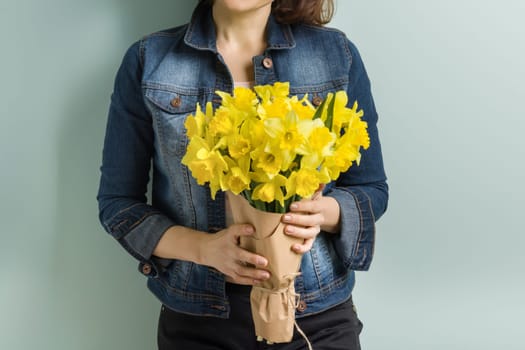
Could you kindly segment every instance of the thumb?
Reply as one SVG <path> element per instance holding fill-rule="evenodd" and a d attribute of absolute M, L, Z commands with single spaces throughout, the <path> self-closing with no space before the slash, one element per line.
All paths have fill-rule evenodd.
<path fill-rule="evenodd" d="M 322 193 L 324 189 L 327 186 L 324 184 L 319 184 L 319 186 L 315 193 L 312 195 L 311 200 L 316 200 L 322 197 Z"/>

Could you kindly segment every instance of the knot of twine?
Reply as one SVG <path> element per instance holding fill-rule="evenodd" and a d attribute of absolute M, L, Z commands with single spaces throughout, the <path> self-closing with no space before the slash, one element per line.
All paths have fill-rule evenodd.
<path fill-rule="evenodd" d="M 292 305 L 294 309 L 298 309 L 300 298 L 300 294 L 291 291 L 295 277 L 301 274 L 299 273 L 292 273 L 284 276 L 284 279 L 289 281 L 288 286 L 278 289 L 271 289 L 259 286 L 254 286 L 251 288 L 260 290 L 265 293 L 277 295 L 278 294 L 287 294 L 288 296 L 287 300 L 288 306 Z M 303 338 L 307 344 L 309 350 L 314 350 L 308 338 L 304 332 L 299 326 L 294 315 L 294 325 L 297 331 Z M 262 341 L 264 340 L 261 336 L 257 336 L 257 341 Z M 271 345 L 273 342 L 267 340 L 267 344 Z"/>

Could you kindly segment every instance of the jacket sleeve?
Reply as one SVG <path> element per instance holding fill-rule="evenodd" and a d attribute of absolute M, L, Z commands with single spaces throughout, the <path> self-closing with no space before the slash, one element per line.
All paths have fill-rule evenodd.
<path fill-rule="evenodd" d="M 347 48 L 350 60 L 349 85 L 347 93 L 350 106 L 356 101 L 364 112 L 363 120 L 368 123 L 368 131 L 370 138 L 370 146 L 367 150 L 363 150 L 360 165 L 353 164 L 346 173 L 341 174 L 335 185 L 329 189 L 326 195 L 335 198 L 340 206 L 340 213 L 341 227 L 340 234 L 331 235 L 336 251 L 342 260 L 346 268 L 354 270 L 368 270 L 371 263 L 374 249 L 375 231 L 375 222 L 386 211 L 388 199 L 388 188 L 383 163 L 377 127 L 378 118 L 371 92 L 370 82 L 357 48 L 351 42 L 347 41 Z"/>
<path fill-rule="evenodd" d="M 149 263 L 155 273 L 155 262 L 151 260 L 153 251 L 164 232 L 175 222 L 147 203 L 146 195 L 149 179 L 149 174 L 154 147 L 154 138 L 152 118 L 145 105 L 141 87 L 142 71 L 141 44 L 138 42 L 128 49 L 116 76 L 109 112 L 104 143 L 100 182 L 98 194 L 99 218 L 106 231 L 112 235 L 130 254 L 143 263 Z"/>

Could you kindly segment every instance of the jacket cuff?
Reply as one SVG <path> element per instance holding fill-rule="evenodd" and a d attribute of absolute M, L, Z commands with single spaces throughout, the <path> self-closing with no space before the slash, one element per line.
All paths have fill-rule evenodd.
<path fill-rule="evenodd" d="M 336 199 L 340 207 L 340 233 L 331 236 L 336 251 L 342 260 L 345 267 L 351 270 L 368 270 L 372 260 L 374 250 L 375 234 L 375 221 L 369 198 L 366 194 L 357 188 L 354 189 L 348 187 L 344 188 L 334 188 L 326 195 Z"/>
<path fill-rule="evenodd" d="M 165 233 L 168 228 L 174 225 L 173 221 L 164 215 L 160 214 L 155 214 L 147 217 L 138 225 L 132 229 L 124 236 L 120 239 L 120 243 L 127 249 L 132 251 L 133 255 L 140 260 L 150 260 L 154 250 L 163 234 Z"/>

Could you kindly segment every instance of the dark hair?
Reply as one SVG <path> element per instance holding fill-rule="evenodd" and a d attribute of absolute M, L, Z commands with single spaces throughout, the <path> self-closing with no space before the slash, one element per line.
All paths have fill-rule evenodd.
<path fill-rule="evenodd" d="M 278 22 L 287 24 L 302 23 L 320 26 L 328 23 L 332 19 L 335 9 L 333 0 L 275 0 L 272 6 L 272 11 L 275 17 Z"/>
<path fill-rule="evenodd" d="M 286 24 L 302 23 L 320 26 L 327 24 L 332 19 L 335 9 L 334 0 L 274 0 L 272 7 L 272 12 L 278 22 Z M 214 1 L 212 0 L 201 0 L 198 2 L 206 2 L 210 4 Z"/>

